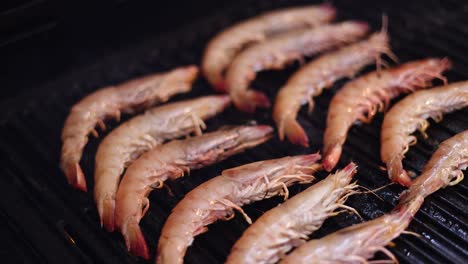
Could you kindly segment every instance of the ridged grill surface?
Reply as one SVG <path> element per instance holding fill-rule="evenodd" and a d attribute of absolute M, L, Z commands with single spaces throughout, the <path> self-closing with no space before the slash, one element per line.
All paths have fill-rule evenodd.
<path fill-rule="evenodd" d="M 35 93 L 25 94 L 0 106 L 0 163 L 0 194 L 0 226 L 8 238 L 6 255 L 14 253 L 21 262 L 58 263 L 145 263 L 139 259 L 128 254 L 122 239 L 117 233 L 107 233 L 100 227 L 91 192 L 83 193 L 70 188 L 58 166 L 61 129 L 70 107 L 82 97 L 99 87 L 151 72 L 167 70 L 176 66 L 199 63 L 205 44 L 214 34 L 225 27 L 263 11 L 286 6 L 310 4 L 310 1 L 245 1 L 220 11 L 216 14 L 175 31 L 139 44 L 95 64 L 58 78 Z M 468 6 L 461 1 L 390 1 L 360 4 L 354 0 L 334 1 L 339 13 L 339 20 L 358 19 L 369 21 L 375 30 L 379 30 L 383 12 L 389 16 L 389 31 L 393 49 L 402 62 L 430 56 L 448 56 L 454 63 L 454 69 L 447 74 L 450 81 L 468 79 L 468 53 L 465 48 L 468 41 Z M 404 235 L 394 241 L 396 245 L 390 249 L 402 263 L 468 263 L 468 188 L 466 179 L 456 186 L 441 190 L 428 198 L 408 229 L 422 236 Z M 294 146 L 286 142 L 280 143 L 276 138 L 261 146 L 231 158 L 222 163 L 192 172 L 189 176 L 168 184 L 174 195 L 164 189 L 155 191 L 150 195 L 151 207 L 141 224 L 153 254 L 162 227 L 170 211 L 186 193 L 201 183 L 217 175 L 224 169 L 259 160 L 313 152 L 321 149 L 327 108 L 332 96 L 345 81 L 339 82 L 316 99 L 316 108 L 310 115 L 304 108 L 299 115 L 299 122 L 306 128 L 310 141 L 310 149 Z M 371 125 L 356 125 L 350 131 L 339 167 L 352 160 L 359 164 L 358 183 L 366 188 L 373 189 L 389 184 L 385 172 L 380 169 L 379 146 L 380 129 L 383 115 L 379 114 Z M 238 215 L 232 221 L 216 223 L 210 227 L 210 231 L 197 237 L 185 258 L 187 263 L 220 263 L 224 261 L 231 247 L 249 225 Z M 432 122 L 428 131 L 429 139 L 424 139 L 418 134 L 418 144 L 411 148 L 404 161 L 404 166 L 418 174 L 440 142 L 461 131 L 468 129 L 468 108 L 448 115 L 439 123 Z M 355 208 L 367 221 L 391 210 L 403 188 L 392 185 L 377 192 L 351 196 L 347 204 Z M 259 123 L 273 124 L 268 111 L 260 111 L 253 115 L 242 114 L 230 109 L 207 123 L 210 131 L 227 124 L 241 124 L 255 120 Z M 282 71 L 261 73 L 252 86 L 263 90 L 273 99 L 277 90 L 300 65 L 296 64 Z M 327 221 L 313 237 L 318 237 L 361 221 L 357 216 L 344 213 Z M 85 151 L 82 163 L 91 191 L 93 187 L 94 154 L 100 139 L 91 139 Z M 246 212 L 254 219 L 280 202 L 282 198 L 274 198 L 246 206 Z M 212 93 L 207 83 L 199 79 L 191 94 L 178 96 L 175 100 Z M 295 186 L 290 189 L 296 193 L 307 186 Z M 327 175 L 319 173 L 319 179 Z"/>

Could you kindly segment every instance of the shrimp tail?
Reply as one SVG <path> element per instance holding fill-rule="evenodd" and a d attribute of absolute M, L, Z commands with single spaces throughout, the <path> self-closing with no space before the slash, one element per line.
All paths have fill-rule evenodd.
<path fill-rule="evenodd" d="M 134 255 L 139 256 L 147 260 L 149 259 L 149 250 L 142 232 L 138 224 L 139 223 L 133 222 L 135 223 L 130 223 L 126 225 L 126 230 L 121 232 L 123 233 L 128 251 Z"/>
<path fill-rule="evenodd" d="M 322 162 L 323 167 L 326 171 L 330 172 L 336 165 L 338 162 L 342 152 L 342 148 L 341 144 L 334 144 L 330 146 L 325 146 L 324 151 L 324 158 Z"/>
<path fill-rule="evenodd" d="M 68 166 L 67 165 L 66 174 L 67 178 L 70 185 L 71 185 L 75 188 L 84 192 L 87 192 L 87 187 L 85 177 L 83 172 L 79 164 L 78 163 L 74 163 L 74 165 Z"/>
<path fill-rule="evenodd" d="M 242 93 L 242 97 L 238 100 L 234 100 L 235 103 L 238 108 L 242 111 L 250 113 L 253 113 L 257 107 L 262 108 L 268 108 L 272 105 L 271 104 L 269 100 L 265 94 L 261 92 L 253 90 L 249 90 L 243 94 Z"/>
<path fill-rule="evenodd" d="M 113 199 L 105 199 L 103 206 L 102 211 L 100 211 L 101 223 L 101 225 L 105 227 L 105 229 L 109 232 L 113 232 L 115 227 L 115 221 L 114 217 L 115 207 L 115 200 Z"/>
<path fill-rule="evenodd" d="M 284 133 L 290 141 L 291 143 L 302 146 L 307 147 L 309 146 L 309 142 L 307 134 L 299 123 L 294 117 L 290 116 L 289 116 L 283 121 L 283 125 Z"/>
<path fill-rule="evenodd" d="M 411 185 L 412 181 L 405 170 L 404 169 L 402 164 L 401 159 L 395 159 L 393 160 L 387 164 L 388 174 L 391 181 L 394 182 L 401 184 L 401 185 L 409 187 Z"/>
<path fill-rule="evenodd" d="M 222 93 L 228 92 L 227 91 L 226 85 L 224 81 L 219 81 L 219 82 L 213 85 L 213 89 L 217 92 Z"/>

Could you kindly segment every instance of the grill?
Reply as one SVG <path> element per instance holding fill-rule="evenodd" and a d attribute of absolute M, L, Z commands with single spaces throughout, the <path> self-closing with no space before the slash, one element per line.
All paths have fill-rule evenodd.
<path fill-rule="evenodd" d="M 19 96 L 0 105 L 0 175 L 0 226 L 8 241 L 1 255 L 15 258 L 16 263 L 38 262 L 43 263 L 147 263 L 128 254 L 122 239 L 117 233 L 108 233 L 101 229 L 91 192 L 83 193 L 70 189 L 58 166 L 60 147 L 60 131 L 69 109 L 74 103 L 94 89 L 147 73 L 166 70 L 180 65 L 197 64 L 200 60 L 204 46 L 215 33 L 229 25 L 267 10 L 293 5 L 310 4 L 310 1 L 262 1 L 242 1 L 208 17 L 172 32 L 143 42 L 96 63 L 63 76 L 39 89 Z M 360 19 L 368 21 L 375 30 L 379 29 L 383 12 L 388 15 L 393 49 L 402 62 L 430 56 L 448 56 L 454 61 L 454 69 L 447 74 L 450 81 L 468 79 L 468 62 L 464 45 L 468 42 L 468 6 L 460 0 L 398 1 L 358 4 L 349 0 L 336 0 L 335 4 L 339 11 L 339 20 Z M 428 198 L 408 229 L 422 236 L 401 235 L 390 249 L 402 263 L 468 263 L 468 257 L 468 188 L 466 179 L 456 186 L 439 191 Z M 309 115 L 304 108 L 299 115 L 299 121 L 307 131 L 310 139 L 311 149 L 294 146 L 274 139 L 263 145 L 215 165 L 192 172 L 190 176 L 168 183 L 173 195 L 166 190 L 157 190 L 150 195 L 151 207 L 141 224 L 151 250 L 155 248 L 162 226 L 170 211 L 185 194 L 199 184 L 217 175 L 224 169 L 254 161 L 320 150 L 328 104 L 343 80 L 317 98 L 315 111 Z M 352 160 L 359 164 L 358 183 L 372 190 L 388 183 L 386 175 L 380 168 L 379 137 L 383 114 L 379 114 L 370 125 L 356 125 L 350 131 L 339 167 Z M 231 221 L 214 223 L 208 232 L 197 237 L 188 251 L 185 259 L 187 263 L 220 263 L 224 261 L 231 247 L 248 226 L 240 215 Z M 405 167 L 418 174 L 440 142 L 457 133 L 468 128 L 468 108 L 448 115 L 439 123 L 432 122 L 425 140 L 418 135 L 419 143 L 410 149 L 404 162 Z M 390 211 L 396 203 L 402 187 L 391 185 L 377 192 L 352 196 L 346 203 L 357 209 L 364 219 L 371 219 Z M 268 111 L 260 111 L 253 115 L 242 114 L 230 109 L 207 123 L 211 131 L 225 124 L 242 124 L 255 120 L 259 123 L 273 124 Z M 282 72 L 262 72 L 252 86 L 262 89 L 273 99 L 276 91 L 300 65 L 295 64 Z M 356 215 L 344 213 L 327 221 L 313 237 L 318 237 L 361 221 Z M 91 139 L 85 151 L 82 164 L 92 191 L 94 156 L 99 140 Z M 245 211 L 254 219 L 281 202 L 281 198 L 273 198 L 247 206 Z M 198 80 L 191 94 L 178 96 L 175 100 L 212 93 L 206 81 Z M 293 186 L 290 193 L 297 193 L 307 186 Z M 322 172 L 316 176 L 322 178 L 327 175 Z"/>

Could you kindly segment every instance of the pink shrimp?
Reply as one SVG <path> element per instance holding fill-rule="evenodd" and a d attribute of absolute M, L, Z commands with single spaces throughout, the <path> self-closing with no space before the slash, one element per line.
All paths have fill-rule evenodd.
<path fill-rule="evenodd" d="M 121 112 L 130 113 L 143 109 L 155 104 L 165 102 L 171 97 L 176 94 L 187 92 L 191 90 L 191 84 L 198 74 L 198 70 L 196 66 L 189 66 L 180 68 L 164 73 L 160 73 L 147 76 L 129 81 L 116 86 L 112 86 L 100 89 L 89 95 L 73 106 L 70 113 L 65 122 L 62 132 L 62 147 L 60 165 L 66 176 L 69 183 L 74 187 L 83 191 L 87 191 L 86 181 L 82 170 L 79 164 L 84 148 L 88 140 L 89 132 L 97 137 L 96 124 L 104 131 L 105 127 L 103 120 L 114 116 L 119 121 Z"/>
<path fill-rule="evenodd" d="M 463 171 L 468 167 L 468 129 L 442 142 L 429 161 L 425 166 L 420 176 L 415 179 L 408 190 L 403 193 L 401 199 L 404 201 L 412 200 L 414 197 L 419 195 L 425 197 L 442 188 L 455 185 L 462 181 L 464 177 Z"/>
<path fill-rule="evenodd" d="M 322 238 L 311 240 L 295 250 L 284 258 L 281 264 L 300 263 L 325 263 L 329 264 L 336 263 L 363 263 L 373 263 L 372 261 L 367 262 L 367 259 L 372 258 L 377 251 L 381 251 L 391 258 L 391 261 L 376 261 L 375 263 L 389 263 L 398 262 L 394 256 L 385 246 L 402 233 L 406 229 L 424 201 L 423 196 L 418 196 L 412 200 L 400 206 L 390 214 L 384 215 L 373 220 L 345 228 Z"/>
<path fill-rule="evenodd" d="M 254 112 L 256 107 L 267 108 L 271 105 L 266 95 L 258 91 L 249 90 L 250 82 L 255 79 L 256 73 L 263 70 L 272 69 L 278 70 L 281 69 L 293 61 L 301 59 L 306 56 L 310 56 L 348 43 L 353 42 L 362 37 L 369 31 L 369 25 L 363 22 L 349 21 L 331 25 L 325 25 L 312 29 L 305 29 L 297 30 L 285 33 L 272 38 L 265 42 L 254 45 L 245 50 L 236 57 L 229 68 L 226 78 L 226 86 L 236 107 L 241 110 L 247 112 Z"/>
<path fill-rule="evenodd" d="M 94 195 L 101 221 L 108 231 L 113 231 L 114 227 L 114 217 L 115 197 L 122 172 L 129 165 L 142 154 L 167 140 L 194 133 L 200 135 L 201 129 L 205 128 L 204 120 L 208 119 L 221 112 L 230 105 L 230 100 L 228 96 L 207 96 L 199 98 L 177 102 L 154 108 L 141 115 L 135 117 L 124 123 L 117 128 L 104 138 L 98 149 L 96 156 L 95 179 Z"/>
<path fill-rule="evenodd" d="M 297 183 L 308 183 L 316 179 L 311 175 L 321 166 L 316 163 L 320 158 L 320 154 L 310 154 L 257 162 L 223 171 L 221 175 L 206 182 L 190 192 L 185 197 L 172 211 L 162 231 L 158 247 L 157 263 L 182 263 L 187 247 L 191 245 L 195 236 L 207 231 L 207 226 L 220 219 L 225 220 L 231 219 L 234 215 L 234 210 L 240 211 L 251 224 L 250 219 L 242 210 L 240 206 L 277 195 L 288 195 L 287 186 Z"/>
<path fill-rule="evenodd" d="M 336 9 L 328 4 L 322 4 L 324 5 L 295 7 L 271 11 L 234 25 L 223 31 L 210 41 L 206 48 L 202 62 L 202 70 L 204 75 L 217 91 L 225 92 L 224 81 L 224 73 L 236 55 L 244 48 L 249 45 L 263 41 L 269 37 L 278 33 L 301 28 L 314 27 L 328 22 L 334 19 L 336 15 Z"/>
<path fill-rule="evenodd" d="M 422 60 L 410 62 L 391 69 L 369 73 L 348 83 L 335 95 L 331 101 L 327 118 L 327 124 L 324 136 L 324 154 L 323 165 L 325 169 L 329 171 L 333 169 L 339 160 L 342 151 L 342 147 L 346 139 L 349 128 L 357 121 L 361 121 L 366 123 L 370 123 L 377 111 L 384 111 L 388 105 L 390 100 L 402 93 L 412 92 L 419 89 L 423 89 L 430 86 L 430 82 L 433 78 L 437 78 L 447 81 L 442 75 L 442 72 L 450 68 L 451 64 L 448 59 L 441 59 L 431 58 Z"/>
<path fill-rule="evenodd" d="M 392 54 L 389 47 L 389 40 L 386 31 L 382 31 L 373 35 L 368 39 L 352 45 L 344 47 L 334 52 L 323 55 L 304 66 L 291 77 L 286 84 L 279 90 L 274 107 L 273 116 L 278 128 L 279 138 L 283 140 L 285 134 L 292 143 L 304 146 L 308 146 L 308 138 L 304 130 L 296 120 L 296 117 L 301 105 L 308 103 L 310 113 L 313 109 L 314 105 L 313 97 L 320 95 L 323 89 L 330 87 L 336 81 L 345 77 L 351 78 L 365 66 L 373 62 L 374 60 L 379 61 L 381 54 Z"/>
<path fill-rule="evenodd" d="M 459 183 L 463 178 L 463 171 L 468 165 L 468 129 L 442 142 L 438 148 L 424 168 L 422 174 L 414 180 L 409 189 L 402 193 L 399 203 L 391 213 L 366 222 L 345 228 L 320 239 L 312 240 L 295 250 L 283 260 L 282 264 L 295 263 L 374 263 L 367 260 L 373 257 L 377 251 L 381 251 L 390 257 L 390 261 L 376 260 L 375 263 L 398 263 L 394 255 L 384 247 L 402 233 L 408 226 L 427 196 L 442 188 Z"/>
<path fill-rule="evenodd" d="M 115 224 L 124 236 L 128 249 L 134 254 L 145 258 L 149 258 L 148 248 L 139 226 L 139 222 L 149 208 L 149 201 L 147 197 L 152 189 L 162 187 L 165 180 L 169 179 L 173 180 L 183 176 L 185 172 L 215 163 L 237 153 L 267 141 L 271 136 L 273 129 L 268 126 L 241 126 L 223 130 L 184 140 L 177 140 L 155 148 L 144 154 L 128 168 L 123 178 L 116 196 Z"/>
<path fill-rule="evenodd" d="M 349 184 L 356 172 L 357 167 L 354 163 L 350 163 L 347 167 L 330 176 L 293 197 L 279 206 L 268 211 L 263 215 L 247 229 L 233 247 L 226 263 L 275 263 L 285 255 L 291 249 L 304 243 L 307 236 L 317 230 L 328 217 L 335 215 L 340 212 L 335 209 L 342 208 L 353 210 L 344 204 L 348 196 L 352 194 L 357 184 Z"/>
<path fill-rule="evenodd" d="M 443 114 L 468 106 L 468 81 L 465 81 L 427 90 L 419 91 L 406 97 L 395 105 L 391 109 L 386 115 L 382 126 L 381 137 L 381 154 L 382 160 L 386 163 L 389 177 L 393 181 L 401 184 L 407 186 L 411 185 L 411 179 L 403 167 L 402 160 L 410 145 L 416 143 L 416 137 L 409 135 L 418 129 L 425 135 L 424 132 L 429 125 L 426 119 L 431 118 L 437 121 L 441 120 Z"/>

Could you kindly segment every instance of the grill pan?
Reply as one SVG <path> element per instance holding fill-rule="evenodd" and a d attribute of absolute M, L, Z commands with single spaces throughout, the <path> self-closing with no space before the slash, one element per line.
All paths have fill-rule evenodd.
<path fill-rule="evenodd" d="M 289 6 L 311 4 L 311 1 L 242 1 L 215 14 L 172 32 L 143 42 L 96 63 L 63 76 L 35 91 L 23 94 L 0 105 L 0 222 L 4 243 L 1 258 L 11 257 L 17 263 L 147 263 L 127 253 L 123 240 L 118 233 L 108 233 L 101 228 L 91 192 L 83 193 L 70 188 L 58 166 L 60 147 L 60 132 L 68 111 L 73 104 L 96 88 L 152 72 L 167 70 L 180 65 L 198 64 L 207 41 L 223 28 L 264 11 Z M 368 21 L 375 30 L 379 30 L 383 12 L 389 16 L 389 30 L 393 50 L 402 62 L 432 56 L 448 56 L 454 63 L 454 68 L 447 75 L 450 82 L 468 79 L 468 61 L 465 46 L 468 41 L 468 7 L 461 0 L 397 1 L 359 2 L 348 0 L 337 0 L 334 4 L 338 10 L 338 20 L 357 19 Z M 395 240 L 391 250 L 402 263 L 468 263 L 468 184 L 466 179 L 456 186 L 442 190 L 428 197 L 408 229 L 422 236 L 403 235 Z M 345 81 L 341 81 L 316 99 L 316 107 L 311 115 L 303 108 L 298 118 L 308 133 L 311 147 L 304 148 L 274 139 L 265 144 L 213 166 L 194 171 L 188 176 L 167 184 L 173 195 L 166 189 L 154 191 L 150 196 L 151 206 L 141 225 L 153 255 L 162 226 L 170 211 L 185 194 L 201 183 L 217 175 L 224 169 L 259 160 L 268 159 L 320 150 L 328 105 L 333 95 Z M 338 169 L 352 160 L 359 164 L 357 179 L 359 184 L 369 189 L 375 189 L 389 183 L 379 158 L 380 127 L 383 115 L 379 114 L 370 125 L 356 125 L 350 131 Z M 185 256 L 186 263 L 220 263 L 224 261 L 231 247 L 249 225 L 239 215 L 229 222 L 221 221 L 210 226 L 210 231 L 197 237 Z M 418 174 L 440 142 L 461 131 L 468 129 L 468 108 L 448 115 L 439 123 L 432 122 L 427 132 L 430 138 L 424 139 L 418 135 L 418 144 L 409 149 L 404 162 L 405 167 Z M 402 187 L 391 185 L 380 191 L 352 196 L 346 203 L 355 208 L 366 221 L 390 211 L 396 203 Z M 259 111 L 254 115 L 241 114 L 232 108 L 207 123 L 210 131 L 228 124 L 243 124 L 251 122 L 273 124 L 268 111 Z M 261 73 L 252 86 L 265 91 L 273 101 L 277 90 L 300 65 L 296 64 L 282 71 Z M 356 215 L 343 213 L 326 221 L 323 227 L 312 236 L 318 237 L 361 221 Z M 83 154 L 82 165 L 89 185 L 89 191 L 93 189 L 94 156 L 100 139 L 91 139 Z M 281 202 L 281 198 L 273 198 L 246 206 L 245 212 L 254 219 Z M 177 96 L 176 100 L 213 93 L 207 83 L 199 79 L 190 94 Z M 293 195 L 308 186 L 295 186 L 290 189 Z M 317 176 L 322 179 L 327 175 L 321 171 Z M 117 124 L 110 122 L 112 128 Z"/>

